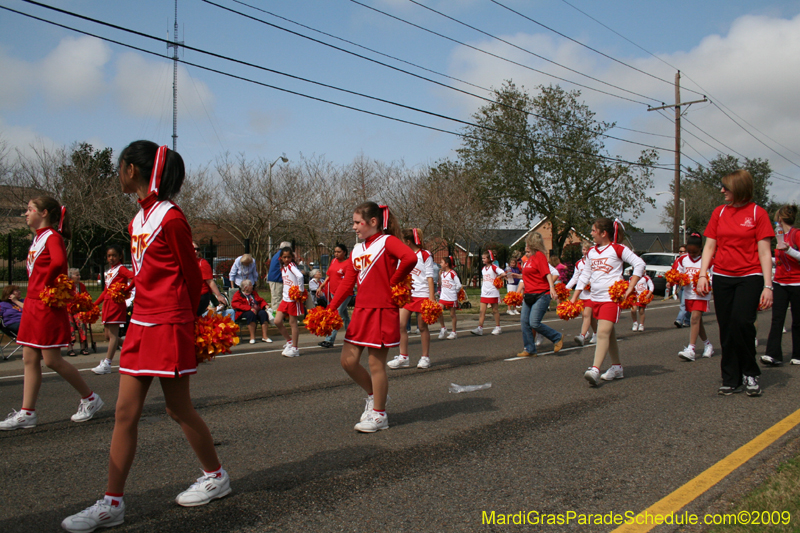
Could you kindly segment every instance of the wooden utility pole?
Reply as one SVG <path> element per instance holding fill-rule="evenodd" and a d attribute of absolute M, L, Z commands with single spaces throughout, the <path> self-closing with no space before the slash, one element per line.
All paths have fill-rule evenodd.
<path fill-rule="evenodd" d="M 707 102 L 706 96 L 702 100 L 680 103 L 680 71 L 677 71 L 675 77 L 675 105 L 666 105 L 653 108 L 648 106 L 648 111 L 654 111 L 674 107 L 675 113 L 675 153 L 674 157 L 675 163 L 674 177 L 673 222 L 673 252 L 677 253 L 681 244 L 679 228 L 684 225 L 684 234 L 686 221 L 679 225 L 680 215 L 680 190 L 681 148 L 681 106 L 688 106 L 695 103 Z"/>

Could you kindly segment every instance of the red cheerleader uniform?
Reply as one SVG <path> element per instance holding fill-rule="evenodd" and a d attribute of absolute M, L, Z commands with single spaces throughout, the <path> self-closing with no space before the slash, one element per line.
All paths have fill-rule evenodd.
<path fill-rule="evenodd" d="M 302 316 L 304 311 L 304 307 L 303 303 L 292 300 L 289 296 L 289 291 L 292 286 L 298 286 L 302 294 L 304 287 L 304 276 L 294 263 L 290 263 L 286 266 L 281 266 L 281 273 L 283 282 L 282 299 L 277 311 L 290 316 Z"/>
<path fill-rule="evenodd" d="M 120 360 L 120 373 L 137 376 L 176 377 L 196 373 L 194 326 L 195 312 L 199 304 L 202 278 L 193 247 L 191 230 L 181 209 L 172 202 L 158 200 L 154 193 L 139 202 L 141 209 L 129 226 L 136 293 L 136 302 Z"/>
<path fill-rule="evenodd" d="M 71 345 L 71 338 L 68 314 L 66 307 L 61 308 L 49 307 L 40 298 L 40 293 L 48 286 L 53 286 L 57 277 L 62 274 L 66 275 L 68 271 L 66 253 L 63 237 L 51 227 L 37 230 L 29 251 L 26 265 L 29 278 L 28 287 L 19 330 L 16 342 L 21 345 L 42 349 L 65 347 Z"/>
<path fill-rule="evenodd" d="M 404 306 L 404 309 L 413 312 L 421 313 L 423 302 L 430 299 L 430 295 L 428 283 L 428 278 L 434 278 L 433 259 L 432 255 L 426 250 L 419 249 L 415 254 L 417 259 L 415 267 L 411 270 L 412 282 L 412 301 Z"/>
<path fill-rule="evenodd" d="M 378 233 L 368 238 L 365 242 L 356 244 L 345 268 L 347 274 L 337 290 L 334 300 L 328 305 L 329 309 L 337 310 L 354 286 L 358 282 L 358 293 L 353 314 L 345 336 L 345 342 L 356 345 L 377 348 L 398 346 L 400 341 L 399 320 L 399 310 L 391 301 L 391 286 L 401 282 L 412 270 L 417 262 L 417 258 L 410 248 L 394 236 Z"/>
<path fill-rule="evenodd" d="M 105 272 L 104 276 L 105 280 L 105 288 L 98 298 L 95 303 L 98 304 L 102 301 L 102 312 L 101 319 L 103 324 L 125 324 L 127 316 L 127 308 L 125 302 L 115 302 L 107 292 L 107 290 L 112 284 L 121 282 L 127 285 L 129 280 L 133 279 L 134 274 L 123 265 L 119 264 Z"/>

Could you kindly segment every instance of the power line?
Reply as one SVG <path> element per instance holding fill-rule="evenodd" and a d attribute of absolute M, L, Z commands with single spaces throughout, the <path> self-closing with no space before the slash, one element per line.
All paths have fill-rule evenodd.
<path fill-rule="evenodd" d="M 643 134 L 660 137 L 671 139 L 675 138 L 672 136 L 643 131 L 624 127 L 618 126 L 615 125 L 614 128 L 632 132 Z"/>

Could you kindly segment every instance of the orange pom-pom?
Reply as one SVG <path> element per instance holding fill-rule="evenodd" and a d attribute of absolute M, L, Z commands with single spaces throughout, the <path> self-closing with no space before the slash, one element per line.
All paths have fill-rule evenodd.
<path fill-rule="evenodd" d="M 83 323 L 89 324 L 93 324 L 97 322 L 101 316 L 101 312 L 99 306 L 93 305 L 90 310 L 84 312 L 80 312 L 78 315 L 80 319 Z"/>
<path fill-rule="evenodd" d="M 323 307 L 316 307 L 307 314 L 304 324 L 308 331 L 317 336 L 323 337 L 327 337 L 335 330 L 342 328 L 344 324 L 343 320 L 337 310 Z"/>
<path fill-rule="evenodd" d="M 304 302 L 307 298 L 308 294 L 306 290 L 301 291 L 299 286 L 294 285 L 289 288 L 288 296 L 289 296 L 290 300 L 300 303 Z"/>
<path fill-rule="evenodd" d="M 493 284 L 495 288 L 501 289 L 504 285 L 504 279 L 500 277 L 496 277 L 493 281 Z"/>
<path fill-rule="evenodd" d="M 421 306 L 422 310 L 421 314 L 423 321 L 427 324 L 433 324 L 438 321 L 442 313 L 442 307 L 437 304 L 437 303 L 427 299 L 422 302 Z"/>
<path fill-rule="evenodd" d="M 564 320 L 569 320 L 580 316 L 583 311 L 584 307 L 583 301 L 579 300 L 574 304 L 569 300 L 559 303 L 556 309 L 558 317 Z"/>
<path fill-rule="evenodd" d="M 94 306 L 91 296 L 87 293 L 80 293 L 75 295 L 72 301 L 67 306 L 67 310 L 70 315 L 91 311 Z"/>
<path fill-rule="evenodd" d="M 589 283 L 587 283 L 584 288 L 583 290 L 590 291 L 591 289 L 591 284 Z"/>
<path fill-rule="evenodd" d="M 628 281 L 623 280 L 619 280 L 612 285 L 608 290 L 609 295 L 612 301 L 618 303 L 622 302 L 629 285 Z"/>
<path fill-rule="evenodd" d="M 561 283 L 556 283 L 554 286 L 556 294 L 557 299 L 561 301 L 570 300 L 571 291 L 567 288 L 565 284 Z"/>
<path fill-rule="evenodd" d="M 126 283 L 122 281 L 117 281 L 106 288 L 106 292 L 110 297 L 113 302 L 118 303 L 122 303 L 126 301 L 130 296 L 131 290 L 133 288 Z"/>
<path fill-rule="evenodd" d="M 204 317 L 200 317 L 195 321 L 196 357 L 199 362 L 213 359 L 216 355 L 224 353 L 230 353 L 230 347 L 239 344 L 239 326 L 228 317 L 212 313 Z"/>
<path fill-rule="evenodd" d="M 464 289 L 462 288 L 458 291 L 457 298 L 458 302 L 463 302 L 467 300 L 467 295 Z"/>
<path fill-rule="evenodd" d="M 506 305 L 514 307 L 517 306 L 521 306 L 523 302 L 523 294 L 515 291 L 506 294 L 503 301 Z"/>
<path fill-rule="evenodd" d="M 393 304 L 398 307 L 402 307 L 407 304 L 413 301 L 411 295 L 411 288 L 412 280 L 411 276 L 407 276 L 406 280 L 391 287 L 391 299 Z"/>
<path fill-rule="evenodd" d="M 40 298 L 47 306 L 55 308 L 64 308 L 74 299 L 74 282 L 68 276 L 61 274 L 56 278 L 54 286 L 46 286 L 44 290 L 40 293 Z"/>
<path fill-rule="evenodd" d="M 666 272 L 664 276 L 667 281 L 670 285 L 674 285 L 683 286 L 689 284 L 690 280 L 688 275 L 679 273 L 676 269 L 673 268 Z"/>
<path fill-rule="evenodd" d="M 629 309 L 634 306 L 637 302 L 637 296 L 635 293 L 631 293 L 624 301 L 619 302 L 620 309 Z"/>
<path fill-rule="evenodd" d="M 646 290 L 639 294 L 638 297 L 638 303 L 641 305 L 647 305 L 651 303 L 653 299 L 653 295 L 652 291 Z"/>

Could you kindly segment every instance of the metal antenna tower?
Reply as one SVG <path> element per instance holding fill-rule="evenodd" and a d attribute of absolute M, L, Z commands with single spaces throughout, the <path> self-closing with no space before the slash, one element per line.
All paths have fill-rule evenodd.
<path fill-rule="evenodd" d="M 167 49 L 172 48 L 174 52 L 172 57 L 173 61 L 173 128 L 172 139 L 173 141 L 172 150 L 176 152 L 177 134 L 177 83 L 178 61 L 178 48 L 185 43 L 178 40 L 178 25 L 177 20 L 178 0 L 175 0 L 175 14 L 173 36 L 172 42 L 167 44 Z"/>

